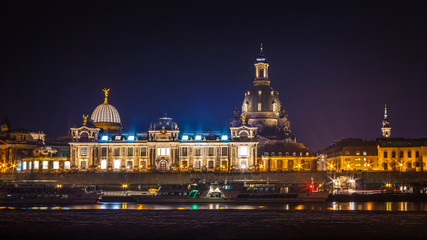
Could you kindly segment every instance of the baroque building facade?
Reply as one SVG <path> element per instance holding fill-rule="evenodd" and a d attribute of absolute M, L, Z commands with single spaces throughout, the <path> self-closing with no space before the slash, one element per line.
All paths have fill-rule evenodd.
<path fill-rule="evenodd" d="M 188 133 L 181 133 L 177 123 L 171 118 L 166 116 L 159 118 L 156 122 L 151 124 L 147 132 L 132 134 L 121 131 L 121 124 L 118 111 L 111 105 L 107 108 L 97 111 L 100 106 L 95 109 L 89 121 L 85 115 L 82 127 L 70 129 L 73 140 L 70 144 L 71 158 L 71 170 L 84 171 L 101 171 L 162 172 L 246 172 L 255 170 L 257 158 L 256 128 L 241 124 L 230 129 L 231 135 L 212 132 Z M 103 105 L 107 103 L 108 90 L 106 90 Z M 111 125 L 117 127 L 112 130 Z"/>

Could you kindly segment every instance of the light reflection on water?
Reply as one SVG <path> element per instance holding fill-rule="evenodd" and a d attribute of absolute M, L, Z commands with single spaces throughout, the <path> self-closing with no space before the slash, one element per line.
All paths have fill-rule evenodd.
<path fill-rule="evenodd" d="M 89 205 L 52 206 L 0 206 L 0 210 L 8 209 L 49 210 L 225 210 L 229 209 L 238 210 L 299 210 L 322 211 L 423 211 L 427 212 L 427 202 L 339 202 L 317 203 L 304 203 L 300 204 L 296 203 L 271 204 L 244 204 L 216 203 L 186 204 L 172 203 L 174 204 L 141 204 L 122 202 L 116 202 L 114 203 L 101 203 Z"/>

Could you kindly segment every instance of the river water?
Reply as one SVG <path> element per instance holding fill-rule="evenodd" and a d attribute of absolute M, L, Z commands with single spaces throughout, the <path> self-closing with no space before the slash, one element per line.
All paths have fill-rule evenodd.
<path fill-rule="evenodd" d="M 188 203 L 148 204 L 141 204 L 122 202 L 115 202 L 111 203 L 103 203 L 87 205 L 52 206 L 14 206 L 0 205 L 0 210 L 11 210 L 15 209 L 20 210 L 299 210 L 322 211 L 416 211 L 427 212 L 427 202 L 339 202 L 317 203 L 304 203 L 300 204 L 294 203 L 277 203 L 255 204 L 206 203 L 196 204 Z"/>
<path fill-rule="evenodd" d="M 361 202 L 335 203 L 318 204 L 197 204 L 147 204 L 125 203 L 104 203 L 89 205 L 55 206 L 0 206 L 0 239 L 115 239 L 121 240 L 128 239 L 341 239 L 426 239 L 427 233 L 427 203 L 419 202 Z"/>

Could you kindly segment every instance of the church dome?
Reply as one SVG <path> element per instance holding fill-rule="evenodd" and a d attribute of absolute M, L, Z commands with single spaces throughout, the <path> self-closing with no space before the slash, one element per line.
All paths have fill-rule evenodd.
<path fill-rule="evenodd" d="M 106 131 L 116 132 L 121 130 L 122 126 L 120 116 L 116 108 L 108 103 L 108 97 L 109 89 L 103 89 L 103 90 L 105 94 L 105 98 L 104 103 L 96 107 L 91 116 L 92 123 L 97 127 L 102 129 Z"/>
<path fill-rule="evenodd" d="M 252 112 L 267 113 L 265 112 L 274 113 L 279 113 L 281 108 L 281 103 L 279 97 L 279 92 L 275 91 L 269 86 L 263 85 L 255 86 L 249 91 L 245 92 L 245 97 L 242 106 L 242 112 Z"/>

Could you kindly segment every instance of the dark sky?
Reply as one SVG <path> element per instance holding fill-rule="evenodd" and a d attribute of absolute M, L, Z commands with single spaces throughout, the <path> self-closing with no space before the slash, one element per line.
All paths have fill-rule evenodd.
<path fill-rule="evenodd" d="M 337 1 L 330 3 L 326 1 L 293 1 L 298 3 L 270 3 L 266 1 L 235 3 L 216 1 L 200 1 L 196 3 L 177 1 L 172 5 L 167 1 L 117 1 L 113 4 L 102 1 L 83 2 L 75 1 L 44 3 L 9 1 L 1 5 L 1 87 L 0 116 L 8 115 L 13 127 L 44 131 L 51 137 L 67 134 L 69 128 L 82 122 L 82 113 L 91 114 L 94 108 L 103 102 L 102 88 L 110 88 L 110 103 L 118 109 L 125 129 L 133 131 L 146 131 L 151 123 L 166 112 L 177 121 L 181 130 L 226 130 L 235 106 L 241 106 L 245 91 L 251 88 L 254 75 L 254 64 L 261 41 L 270 64 L 271 86 L 280 93 L 282 103 L 288 111 L 292 129 L 297 139 L 314 151 L 324 148 L 333 140 L 346 137 L 376 138 L 381 136 L 380 130 L 384 104 L 388 105 L 393 137 L 418 138 L 427 136 L 426 78 L 427 70 L 427 9 L 414 3 L 385 1 L 372 3 Z"/>

